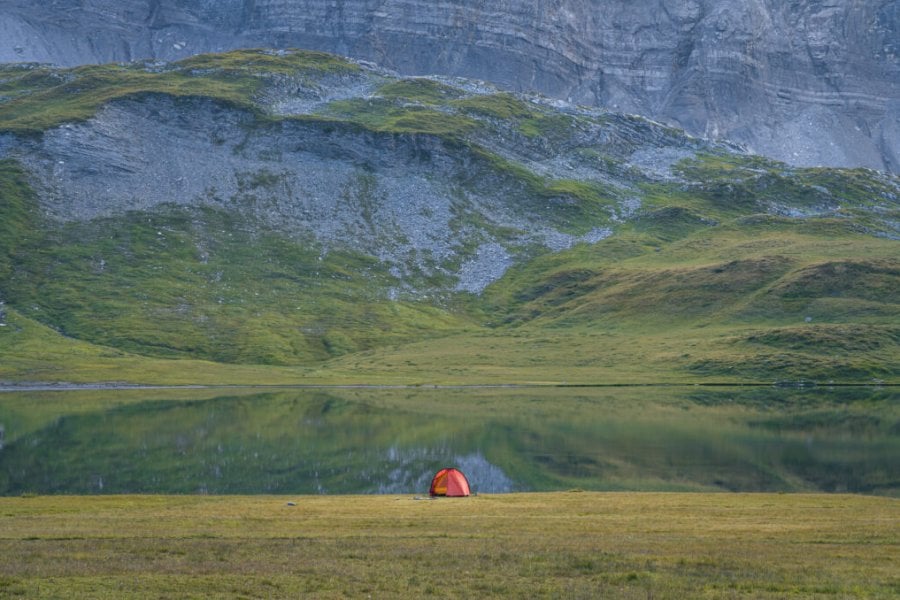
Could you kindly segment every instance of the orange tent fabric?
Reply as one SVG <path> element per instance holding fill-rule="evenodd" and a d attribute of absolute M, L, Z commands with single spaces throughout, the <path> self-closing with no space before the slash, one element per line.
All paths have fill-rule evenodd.
<path fill-rule="evenodd" d="M 460 471 L 454 468 L 443 468 L 435 474 L 432 480 L 429 495 L 434 496 L 461 497 L 470 495 L 470 489 L 469 484 L 464 474 Z"/>

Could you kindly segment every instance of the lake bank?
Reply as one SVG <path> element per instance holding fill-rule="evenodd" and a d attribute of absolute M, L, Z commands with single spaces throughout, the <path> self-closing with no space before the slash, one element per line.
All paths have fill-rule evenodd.
<path fill-rule="evenodd" d="M 92 390 L 100 391 L 109 390 L 119 391 L 128 390 L 230 390 L 251 389 L 255 390 L 302 389 L 409 389 L 413 390 L 422 389 L 519 389 L 542 388 L 599 389 L 638 388 L 822 388 L 830 389 L 849 388 L 876 389 L 900 387 L 900 383 L 843 383 L 789 382 L 743 383 L 721 382 L 673 383 L 657 382 L 629 383 L 489 383 L 459 384 L 431 383 L 406 384 L 368 383 L 251 384 L 184 384 L 176 385 L 111 382 L 80 383 L 58 382 L 0 382 L 0 393 L 9 392 L 73 391 Z"/>
<path fill-rule="evenodd" d="M 896 499 L 848 495 L 558 492 L 548 493 L 481 495 L 465 499 L 418 500 L 412 495 L 346 496 L 52 496 L 0 498 L 0 595 L 84 598 L 141 597 L 396 597 L 440 594 L 449 597 L 622 597 L 626 598 L 743 597 L 894 597 L 900 584 L 895 566 L 900 560 L 900 504 Z"/>

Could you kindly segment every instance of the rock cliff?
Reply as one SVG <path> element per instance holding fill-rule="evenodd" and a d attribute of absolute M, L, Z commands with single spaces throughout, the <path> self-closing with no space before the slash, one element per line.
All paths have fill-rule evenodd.
<path fill-rule="evenodd" d="M 563 0 L 557 2 L 448 0 L 428 2 L 399 0 L 57 0 L 37 4 L 27 0 L 0 1 L 0 61 L 38 61 L 69 65 L 148 58 L 173 59 L 196 53 L 248 46 L 300 47 L 326 50 L 374 62 L 404 74 L 441 74 L 483 79 L 516 91 L 534 91 L 582 104 L 641 114 L 681 127 L 694 134 L 736 141 L 757 152 L 798 165 L 864 166 L 894 172 L 900 170 L 900 4 L 895 0 L 850 0 L 781 2 L 774 0 Z"/>

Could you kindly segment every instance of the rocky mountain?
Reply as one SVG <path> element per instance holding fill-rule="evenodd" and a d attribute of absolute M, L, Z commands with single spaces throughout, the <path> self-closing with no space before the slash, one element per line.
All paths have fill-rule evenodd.
<path fill-rule="evenodd" d="M 893 172 L 900 170 L 900 4 L 895 0 L 806 0 L 790 2 L 767 0 L 563 0 L 557 2 L 448 0 L 437 2 L 402 0 L 55 0 L 37 3 L 29 0 L 1 0 L 0 11 L 0 62 L 33 61 L 69 65 L 150 59 L 172 60 L 198 53 L 244 47 L 295 47 L 325 50 L 375 62 L 403 74 L 438 74 L 487 80 L 511 91 L 531 91 L 585 105 L 642 115 L 683 128 L 694 135 L 736 141 L 756 152 L 796 165 L 862 166 Z"/>
<path fill-rule="evenodd" d="M 254 50 L 197 56 L 173 63 L 150 61 L 60 69 L 24 64 L 0 68 L 0 377 L 58 378 L 59 365 L 155 358 L 198 359 L 228 363 L 314 366 L 339 361 L 357 377 L 370 365 L 396 373 L 431 359 L 444 377 L 481 361 L 486 372 L 517 364 L 505 377 L 531 380 L 538 368 L 592 382 L 608 368 L 647 368 L 655 381 L 694 377 L 880 380 L 898 376 L 900 179 L 874 171 L 791 167 L 639 117 L 499 90 L 479 81 L 450 78 L 401 78 L 372 66 L 317 52 Z M 488 343 L 492 352 L 472 352 Z"/>
<path fill-rule="evenodd" d="M 5 73 L 25 84 L 41 78 L 48 90 L 9 87 L 8 128 L 0 152 L 16 159 L 28 172 L 45 214 L 59 222 L 83 222 L 166 206 L 207 207 L 235 212 L 285 235 L 312 239 L 325 255 L 332 246 L 376 257 L 411 294 L 452 290 L 479 293 L 521 257 L 534 255 L 536 247 L 556 251 L 609 236 L 612 224 L 632 215 L 642 204 L 634 177 L 671 179 L 670 165 L 701 151 L 722 151 L 719 147 L 639 118 L 521 99 L 479 82 L 401 79 L 328 56 L 286 52 L 251 52 L 186 63 L 72 71 L 11 67 Z M 255 89 L 243 106 L 221 101 L 219 87 L 186 96 L 161 93 L 172 78 L 193 77 L 194 82 L 213 82 L 227 59 Z M 85 105 L 84 120 L 61 120 L 56 110 L 61 88 L 79 91 L 105 77 L 113 97 L 107 102 Z M 128 80 L 135 75 L 149 78 L 137 96 L 130 92 Z M 51 111 L 15 118 L 23 105 Z M 41 92 L 56 97 L 39 105 Z"/>

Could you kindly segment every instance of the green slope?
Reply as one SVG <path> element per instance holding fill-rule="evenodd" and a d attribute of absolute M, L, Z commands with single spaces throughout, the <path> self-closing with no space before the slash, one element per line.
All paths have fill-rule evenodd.
<path fill-rule="evenodd" d="M 298 118 L 319 132 L 360 130 L 387 144 L 425 151 L 431 139 L 468 169 L 453 185 L 493 197 L 513 210 L 574 235 L 609 227 L 608 238 L 558 251 L 533 246 L 516 252 L 516 265 L 479 295 L 457 292 L 439 267 L 410 281 L 371 255 L 345 248 L 325 247 L 312 236 L 291 233 L 225 208 L 165 206 L 65 224 L 47 217 L 26 168 L 10 158 L 0 162 L 0 363 L 0 378 L 10 380 L 71 380 L 188 381 L 181 369 L 193 369 L 198 380 L 242 383 L 273 380 L 407 382 L 564 381 L 602 383 L 714 381 L 900 381 L 900 257 L 896 227 L 900 214 L 897 179 L 865 170 L 800 169 L 711 146 L 674 166 L 672 179 L 651 178 L 624 160 L 636 148 L 694 143 L 667 129 L 628 117 L 561 112 L 505 93 L 475 94 L 429 79 L 384 79 L 372 95 L 330 100 L 315 114 L 281 118 L 267 111 L 259 99 L 283 81 L 321 88 L 326 80 L 362 77 L 359 66 L 319 53 L 243 51 L 199 57 L 160 67 L 137 64 L 58 70 L 30 65 L 0 68 L 0 131 L 24 141 L 62 123 L 87 119 L 108 101 L 154 94 L 205 97 L 248 112 L 257 125 Z M 492 234 L 509 242 L 521 232 L 473 211 L 458 214 L 459 255 L 440 267 L 462 260 Z M 564 159 L 571 177 L 546 164 Z M 630 197 L 636 208 L 626 213 L 617 208 Z M 603 177 L 582 176 L 588 167 Z"/>
<path fill-rule="evenodd" d="M 336 251 L 324 253 L 317 244 L 288 239 L 217 211 L 173 209 L 150 214 L 133 213 L 122 217 L 35 231 L 17 248 L 15 272 L 4 282 L 4 296 L 27 316 L 52 326 L 66 336 L 149 356 L 204 359 L 232 363 L 305 364 L 378 345 L 432 336 L 442 331 L 465 329 L 464 318 L 424 303 L 387 301 L 381 291 L 397 282 L 373 258 Z"/>

